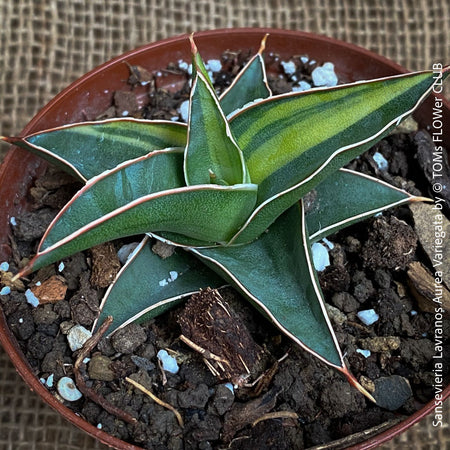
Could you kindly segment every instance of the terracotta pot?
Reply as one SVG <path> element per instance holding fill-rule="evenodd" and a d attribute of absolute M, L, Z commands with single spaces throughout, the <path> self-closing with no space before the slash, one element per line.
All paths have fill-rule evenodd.
<path fill-rule="evenodd" d="M 406 72 L 404 68 L 385 58 L 357 46 L 314 34 L 299 32 L 256 28 L 252 29 L 228 29 L 196 33 L 196 41 L 204 59 L 217 58 L 227 49 L 248 49 L 253 53 L 258 50 L 261 38 L 267 32 L 271 34 L 267 45 L 268 52 L 278 53 L 282 59 L 293 55 L 307 54 L 319 61 L 332 61 L 341 82 L 381 77 Z M 37 114 L 21 133 L 25 134 L 49 128 L 53 126 L 85 120 L 86 115 L 93 116 L 102 112 L 111 104 L 112 95 L 115 90 L 123 88 L 123 80 L 128 79 L 129 69 L 125 63 L 142 66 L 151 71 L 157 71 L 180 59 L 190 61 L 190 47 L 186 34 L 145 46 L 127 53 L 95 69 L 73 83 L 56 97 Z M 27 192 L 34 179 L 44 171 L 46 163 L 21 149 L 15 148 L 9 152 L 0 168 L 0 196 L 2 203 L 0 210 L 0 261 L 6 260 L 11 252 L 8 239 L 10 218 L 27 208 Z M 0 316 L 0 341 L 20 374 L 31 389 L 68 420 L 102 442 L 117 449 L 135 449 L 139 448 L 111 436 L 85 421 L 59 402 L 37 379 L 7 325 L 3 312 Z M 351 448 L 360 449 L 373 448 L 399 434 L 434 410 L 433 401 L 407 419 L 393 427 Z M 431 95 L 414 115 L 422 127 L 431 124 L 434 99 Z M 178 80 L 169 76 L 158 79 L 159 85 L 172 89 Z M 443 121 L 450 128 L 450 105 L 444 102 Z M 446 147 L 450 149 L 450 135 L 444 137 Z M 450 386 L 444 390 L 444 398 L 450 397 Z"/>

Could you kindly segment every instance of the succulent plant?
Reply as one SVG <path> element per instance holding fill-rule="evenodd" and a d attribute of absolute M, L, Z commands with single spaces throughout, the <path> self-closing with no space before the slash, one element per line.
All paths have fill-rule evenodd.
<path fill-rule="evenodd" d="M 312 258 L 311 245 L 338 230 L 393 206 L 421 199 L 371 177 L 340 168 L 391 132 L 429 94 L 438 78 L 430 70 L 373 80 L 273 96 L 268 85 L 263 57 L 265 37 L 258 53 L 247 63 L 227 90 L 218 98 L 194 42 L 191 37 L 193 65 L 188 124 L 159 120 L 115 119 L 66 125 L 19 138 L 1 138 L 39 155 L 86 183 L 59 213 L 45 232 L 36 254 L 17 276 L 21 276 L 103 242 L 133 235 L 144 236 L 107 291 L 101 305 L 100 322 L 108 315 L 114 316 L 114 331 L 133 321 L 155 317 L 201 289 L 231 284 L 284 333 L 304 349 L 345 375 L 352 384 L 371 399 L 347 368 L 325 308 L 325 304 Z M 163 259 L 152 252 L 149 242 L 153 237 L 177 248 L 171 257 Z M 439 76 L 448 76 L 447 67 Z M 308 195 L 308 208 L 303 199 Z"/>

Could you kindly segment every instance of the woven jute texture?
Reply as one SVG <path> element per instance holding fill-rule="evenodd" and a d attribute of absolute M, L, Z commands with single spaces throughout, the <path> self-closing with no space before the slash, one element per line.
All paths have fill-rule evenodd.
<path fill-rule="evenodd" d="M 323 34 L 360 45 L 390 58 L 411 70 L 429 68 L 436 62 L 450 63 L 450 5 L 448 0 L 400 0 L 396 1 L 332 0 L 307 1 L 253 0 L 216 1 L 212 0 L 46 0 L 0 0 L 0 99 L 1 135 L 17 134 L 41 107 L 72 81 L 96 66 L 126 51 L 149 42 L 188 32 L 217 28 L 240 27 L 270 27 L 308 31 Z M 63 420 L 32 393 L 27 388 L 15 372 L 4 351 L 0 348 L 0 450 L 77 450 L 106 448 Z M 448 422 L 450 405 L 448 401 L 445 407 L 447 425 L 443 428 L 434 428 L 430 417 L 390 443 L 383 445 L 383 449 L 423 449 L 434 450 L 450 448 Z M 5 148 L 0 146 L 0 158 Z"/>

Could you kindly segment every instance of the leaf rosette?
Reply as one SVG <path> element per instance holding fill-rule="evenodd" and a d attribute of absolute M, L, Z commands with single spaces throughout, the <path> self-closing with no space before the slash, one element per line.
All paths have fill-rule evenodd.
<path fill-rule="evenodd" d="M 307 91 L 273 95 L 267 81 L 263 55 L 266 42 L 265 36 L 259 51 L 244 67 L 227 90 L 218 98 L 192 38 L 193 70 L 188 124 L 156 120 L 116 119 L 67 125 L 18 138 L 1 138 L 41 156 L 81 180 L 85 184 L 50 224 L 32 260 L 17 276 L 23 276 L 42 267 L 106 241 L 133 235 L 145 235 L 105 294 L 97 324 L 110 315 L 114 317 L 113 332 L 131 322 L 155 317 L 201 289 L 230 283 L 292 340 L 325 363 L 342 372 L 355 387 L 371 398 L 348 370 L 329 319 L 311 253 L 311 244 L 351 224 L 394 206 L 421 199 L 373 178 L 341 168 L 388 134 L 419 105 L 439 80 L 434 72 L 425 71 Z M 173 255 L 164 260 L 152 252 L 149 246 L 150 236 L 177 247 Z M 306 211 L 302 198 L 314 190 L 314 206 Z M 169 272 L 177 275 L 170 283 L 159 283 Z M 449 72 L 448 66 L 441 74 L 445 78 Z"/>

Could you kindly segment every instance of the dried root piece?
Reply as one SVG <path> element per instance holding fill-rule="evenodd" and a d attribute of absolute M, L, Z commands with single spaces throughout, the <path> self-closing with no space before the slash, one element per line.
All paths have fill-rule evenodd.
<path fill-rule="evenodd" d="M 265 420 L 274 419 L 291 419 L 298 420 L 299 417 L 297 413 L 290 411 L 276 411 L 278 412 L 267 413 L 263 415 L 257 419 L 252 423 L 252 427 L 253 427 L 258 423 Z"/>
<path fill-rule="evenodd" d="M 248 330 L 239 317 L 224 300 L 218 291 L 208 288 L 192 296 L 185 308 L 177 319 L 182 331 L 181 340 L 203 356 L 206 365 L 215 376 L 222 380 L 230 380 L 235 384 L 240 385 L 249 376 L 262 354 L 262 349 L 254 341 Z"/>
<path fill-rule="evenodd" d="M 184 428 L 184 424 L 183 419 L 181 415 L 178 410 L 171 405 L 163 401 L 153 394 L 153 393 L 137 382 L 130 378 L 126 377 L 125 380 L 144 393 L 161 406 L 170 410 L 174 413 L 180 426 Z"/>
<path fill-rule="evenodd" d="M 102 407 L 111 414 L 128 423 L 133 424 L 137 422 L 137 419 L 121 409 L 110 403 L 106 398 L 87 386 L 80 370 L 80 367 L 84 359 L 88 356 L 98 343 L 109 327 L 113 320 L 111 316 L 108 316 L 98 330 L 84 345 L 80 351 L 74 365 L 74 372 L 78 389 L 88 398 Z"/>

